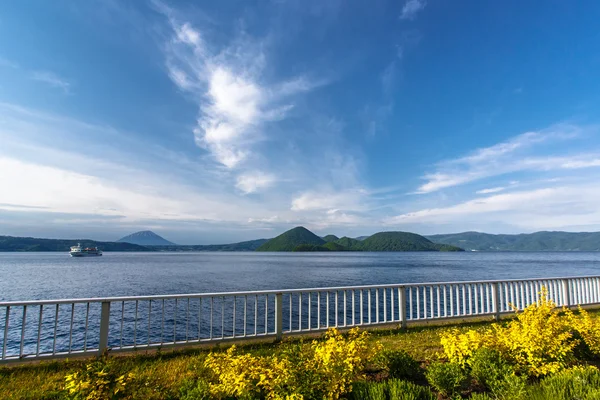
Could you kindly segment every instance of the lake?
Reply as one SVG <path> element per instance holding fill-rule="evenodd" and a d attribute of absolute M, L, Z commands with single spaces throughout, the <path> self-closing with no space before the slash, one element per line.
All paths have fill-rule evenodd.
<path fill-rule="evenodd" d="M 455 253 L 434 252 L 374 253 L 258 253 L 248 252 L 224 253 L 216 252 L 179 253 L 130 253 L 106 252 L 102 257 L 72 258 L 66 253 L 0 253 L 0 301 L 169 294 L 278 289 L 438 281 L 505 279 L 591 275 L 600 275 L 600 253 L 574 252 L 527 253 L 502 252 L 494 253 L 473 252 Z"/>

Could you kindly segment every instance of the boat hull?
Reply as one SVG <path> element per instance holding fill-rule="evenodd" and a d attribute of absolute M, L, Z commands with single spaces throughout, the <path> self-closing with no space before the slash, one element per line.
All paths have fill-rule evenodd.
<path fill-rule="evenodd" d="M 70 253 L 71 257 L 89 257 L 102 256 L 102 253 Z"/>

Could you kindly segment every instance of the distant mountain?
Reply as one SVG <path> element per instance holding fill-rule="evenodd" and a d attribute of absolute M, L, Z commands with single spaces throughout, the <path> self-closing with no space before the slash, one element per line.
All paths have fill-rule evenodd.
<path fill-rule="evenodd" d="M 362 251 L 463 251 L 461 248 L 447 245 L 437 244 L 422 236 L 417 234 L 406 232 L 379 232 L 369 237 L 361 242 Z"/>
<path fill-rule="evenodd" d="M 161 251 L 233 251 L 254 251 L 263 244 L 267 242 L 270 239 L 258 239 L 256 240 L 246 241 L 237 243 L 210 245 L 173 245 L 151 246 L 146 246 L 154 250 Z"/>
<path fill-rule="evenodd" d="M 370 236 L 358 236 L 360 237 L 356 237 L 355 239 L 361 241 L 362 241 L 368 238 Z"/>
<path fill-rule="evenodd" d="M 140 231 L 135 233 L 131 234 L 120 239 L 116 242 L 122 242 L 136 244 L 144 246 L 157 246 L 176 245 L 151 231 Z"/>
<path fill-rule="evenodd" d="M 323 237 L 321 238 L 326 242 L 333 242 L 338 240 L 339 238 L 337 236 L 330 234 Z"/>
<path fill-rule="evenodd" d="M 296 227 L 282 234 L 260 246 L 256 251 L 293 251 L 297 252 L 314 251 L 463 251 L 460 248 L 445 244 L 436 244 L 424 237 L 413 233 L 403 232 L 382 232 L 374 234 L 363 241 L 346 237 L 341 238 L 332 242 L 328 242 L 303 227 Z"/>
<path fill-rule="evenodd" d="M 61 239 L 47 239 L 24 237 L 0 236 L 0 252 L 68 252 L 71 246 L 75 246 L 79 243 L 84 247 L 97 247 L 101 250 L 106 252 L 115 251 L 122 251 L 126 252 L 137 251 L 151 251 L 151 249 L 136 244 L 112 242 L 102 242 L 86 239 L 69 240 Z"/>
<path fill-rule="evenodd" d="M 434 242 L 459 246 L 467 250 L 482 251 L 600 251 L 600 232 L 585 232 L 577 233 L 556 231 L 554 232 L 543 231 L 529 234 L 491 234 L 476 232 L 468 232 L 452 234 L 444 234 L 427 236 Z"/>
<path fill-rule="evenodd" d="M 268 241 L 256 249 L 256 251 L 293 251 L 298 245 L 314 245 L 321 246 L 327 242 L 307 229 L 300 226 L 287 231 L 280 235 Z"/>

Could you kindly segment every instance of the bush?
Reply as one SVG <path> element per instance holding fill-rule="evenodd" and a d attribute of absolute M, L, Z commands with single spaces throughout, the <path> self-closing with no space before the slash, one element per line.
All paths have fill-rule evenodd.
<path fill-rule="evenodd" d="M 519 398 L 524 392 L 526 384 L 526 378 L 516 375 L 513 367 L 504 360 L 498 351 L 484 348 L 482 348 L 473 353 L 473 355 L 469 360 L 469 365 L 472 377 L 481 385 L 485 388 L 491 391 L 494 396 L 499 399 L 507 399 L 507 400 Z"/>
<path fill-rule="evenodd" d="M 401 350 L 399 351 L 387 351 L 383 353 L 383 356 L 385 367 L 389 374 L 389 378 L 412 380 L 418 379 L 422 376 L 422 372 L 418 362 L 406 352 Z"/>
<path fill-rule="evenodd" d="M 595 400 L 600 399 L 600 371 L 594 367 L 576 367 L 562 371 L 550 377 L 544 378 L 540 383 L 529 388 L 526 396 L 527 400 L 544 400 L 548 399 L 557 400 L 570 400 L 574 399 L 589 400 Z"/>
<path fill-rule="evenodd" d="M 446 363 L 434 362 L 426 369 L 425 373 L 428 383 L 444 396 L 449 396 L 453 397 L 461 392 L 467 383 L 468 377 L 460 364 L 456 363 Z"/>
<path fill-rule="evenodd" d="M 544 287 L 540 293 L 538 302 L 529 306 L 522 312 L 517 314 L 517 318 L 505 325 L 493 324 L 490 329 L 483 331 L 470 331 L 464 334 L 458 334 L 455 330 L 442 335 L 441 342 L 449 360 L 464 366 L 476 350 L 483 347 L 495 349 L 515 366 L 518 372 L 537 377 L 557 372 L 567 367 L 574 358 L 573 353 L 574 349 L 578 344 L 578 340 L 573 337 L 572 318 L 566 318 L 561 316 L 552 300 L 547 298 L 547 292 Z"/>
<path fill-rule="evenodd" d="M 350 399 L 355 400 L 434 400 L 435 397 L 429 388 L 417 385 L 413 383 L 396 379 L 391 379 L 380 383 L 374 382 L 360 382 L 353 384 L 352 391 L 350 395 Z"/>
<path fill-rule="evenodd" d="M 180 400 L 210 400 L 210 387 L 207 381 L 201 380 L 186 380 L 180 388 L 179 391 L 180 396 L 179 397 Z"/>
<path fill-rule="evenodd" d="M 214 381 L 209 384 L 210 394 L 216 398 L 234 397 L 244 399 L 256 397 L 268 399 L 309 399 L 318 398 L 335 400 L 350 391 L 352 382 L 363 377 L 363 372 L 368 362 L 379 349 L 379 345 L 371 346 L 368 342 L 368 334 L 355 328 L 346 335 L 342 335 L 336 329 L 331 329 L 326 332 L 324 341 L 314 341 L 308 345 L 298 347 L 281 358 L 273 356 L 267 357 L 258 357 L 247 354 L 236 354 L 236 349 L 234 345 L 226 353 L 211 353 L 206 357 L 205 366 L 214 372 Z"/>
<path fill-rule="evenodd" d="M 65 380 L 65 388 L 67 392 L 67 398 L 74 400 L 93 399 L 104 400 L 127 399 L 132 397 L 129 391 L 130 384 L 135 378 L 133 374 L 129 374 L 119 375 L 115 373 L 113 365 L 106 357 L 101 357 L 100 359 L 91 363 L 87 364 L 83 370 L 66 375 Z"/>

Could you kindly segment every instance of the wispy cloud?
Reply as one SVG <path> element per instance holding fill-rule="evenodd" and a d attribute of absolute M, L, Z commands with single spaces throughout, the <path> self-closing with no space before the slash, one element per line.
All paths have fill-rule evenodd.
<path fill-rule="evenodd" d="M 259 171 L 252 171 L 238 176 L 236 186 L 241 191 L 246 194 L 253 193 L 259 190 L 267 188 L 273 185 L 276 181 L 276 177 L 272 174 L 266 173 Z"/>
<path fill-rule="evenodd" d="M 65 79 L 60 77 L 56 74 L 50 71 L 35 71 L 31 73 L 31 79 L 45 83 L 55 88 L 61 89 L 65 94 L 70 92 L 71 83 Z"/>
<path fill-rule="evenodd" d="M 229 46 L 217 50 L 206 42 L 201 30 L 190 23 L 177 19 L 172 10 L 162 7 L 167 15 L 173 34 L 169 42 L 165 45 L 168 72 L 173 82 L 182 90 L 192 94 L 199 104 L 200 110 L 196 127 L 194 131 L 196 142 L 199 146 L 210 151 L 219 163 L 230 169 L 238 167 L 252 155 L 253 144 L 264 138 L 264 128 L 268 123 L 284 119 L 294 106 L 293 96 L 311 90 L 323 82 L 314 82 L 303 76 L 294 76 L 287 80 L 276 82 L 267 82 L 263 75 L 267 60 L 263 42 L 253 39 L 243 32 L 239 33 Z"/>
<path fill-rule="evenodd" d="M 401 12 L 400 19 L 405 20 L 410 20 L 414 19 L 419 12 L 424 9 L 427 4 L 425 0 L 407 0 L 403 7 Z"/>
<path fill-rule="evenodd" d="M 14 69 L 19 68 L 18 64 L 10 60 L 0 57 L 0 67 L 10 68 Z"/>
<path fill-rule="evenodd" d="M 507 188 L 505 187 L 495 187 L 493 188 L 488 188 L 476 191 L 476 194 L 488 194 L 497 193 L 505 190 Z"/>
<path fill-rule="evenodd" d="M 461 185 L 482 179 L 516 172 L 532 170 L 543 171 L 562 169 L 568 169 L 585 168 L 597 166 L 600 154 L 596 153 L 582 153 L 565 155 L 541 156 L 536 154 L 536 146 L 575 138 L 586 129 L 575 125 L 561 124 L 547 129 L 535 132 L 527 132 L 508 140 L 489 147 L 479 149 L 465 156 L 455 159 L 443 161 L 436 165 L 436 171 L 422 176 L 427 181 L 419 187 L 416 192 L 421 194 L 434 192 L 442 189 Z"/>

